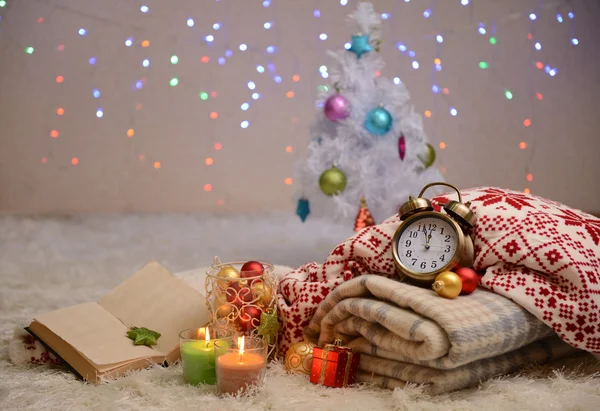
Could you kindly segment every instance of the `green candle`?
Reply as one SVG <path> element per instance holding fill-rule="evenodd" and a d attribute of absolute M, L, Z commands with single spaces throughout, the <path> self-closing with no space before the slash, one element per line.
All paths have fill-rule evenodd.
<path fill-rule="evenodd" d="M 181 356 L 183 364 L 183 372 L 185 381 L 193 385 L 197 385 L 203 383 L 212 385 L 216 384 L 214 341 L 203 341 L 199 340 L 184 342 L 181 346 Z"/>

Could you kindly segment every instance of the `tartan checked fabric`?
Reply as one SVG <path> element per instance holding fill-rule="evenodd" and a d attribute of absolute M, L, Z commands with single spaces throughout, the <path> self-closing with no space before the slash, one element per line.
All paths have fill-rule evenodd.
<path fill-rule="evenodd" d="M 576 350 L 558 337 L 554 336 L 530 344 L 521 348 L 496 357 L 479 360 L 457 368 L 446 370 L 428 368 L 417 365 L 395 361 L 369 355 L 361 354 L 361 360 L 357 377 L 358 382 L 371 382 L 383 388 L 403 388 L 407 382 L 422 385 L 425 393 L 436 395 L 477 385 L 481 382 L 494 376 L 516 372 L 525 364 L 540 364 L 560 359 L 569 356 Z"/>
<path fill-rule="evenodd" d="M 435 394 L 465 388 L 497 375 L 515 371 L 526 363 L 542 363 L 572 354 L 578 351 L 558 338 L 552 329 L 510 299 L 481 288 L 468 296 L 460 296 L 454 300 L 443 299 L 430 290 L 416 287 L 377 275 L 364 275 L 343 283 L 333 290 L 319 306 L 305 332 L 306 338 L 322 345 L 332 340 L 338 335 L 343 337 L 345 344 L 361 354 L 359 381 L 372 381 L 383 387 L 394 388 L 407 382 L 425 385 L 425 391 Z"/>
<path fill-rule="evenodd" d="M 498 188 L 477 188 L 461 191 L 464 203 L 470 200 L 472 209 L 478 218 L 474 232 L 475 254 L 475 270 L 485 270 L 481 285 L 513 300 L 550 327 L 565 341 L 574 347 L 593 352 L 600 353 L 600 283 L 600 219 L 553 201 L 532 195 Z M 291 344 L 303 339 L 304 332 L 319 305 L 331 291 L 344 282 L 363 274 L 376 274 L 395 279 L 391 248 L 393 235 L 400 222 L 396 215 L 378 225 L 365 228 L 336 247 L 330 254 L 324 264 L 309 263 L 289 273 L 281 282 L 278 293 L 279 314 L 283 324 L 280 341 L 280 354 L 285 353 Z M 434 197 L 434 205 L 439 211 L 439 204 L 456 198 L 456 194 Z"/>
<path fill-rule="evenodd" d="M 500 355 L 554 334 L 553 330 L 513 301 L 484 289 L 478 289 L 470 295 L 459 297 L 453 300 L 441 298 L 431 290 L 417 287 L 375 275 L 364 275 L 343 283 L 330 293 L 324 302 L 320 304 L 305 332 L 306 337 L 322 346 L 335 339 L 336 334 L 345 335 L 353 339 L 348 345 L 362 352 L 380 357 L 442 369 L 455 368 L 473 361 Z"/>

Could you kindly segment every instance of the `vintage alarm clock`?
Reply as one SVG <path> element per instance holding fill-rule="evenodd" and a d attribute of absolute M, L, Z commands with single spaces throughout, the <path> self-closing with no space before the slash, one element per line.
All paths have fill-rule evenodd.
<path fill-rule="evenodd" d="M 473 265 L 474 253 L 473 241 L 470 234 L 476 220 L 476 215 L 469 209 L 470 203 L 463 204 L 460 191 L 454 186 L 443 182 L 437 182 L 426 185 L 421 191 L 417 199 L 411 196 L 408 201 L 399 208 L 398 215 L 402 222 L 393 236 L 392 251 L 396 271 L 402 279 L 422 285 L 431 285 L 440 272 L 451 270 L 459 265 L 469 267 Z M 458 201 L 450 201 L 442 206 L 445 212 L 435 212 L 430 200 L 422 197 L 424 193 L 428 188 L 439 185 L 450 187 L 458 193 Z"/>

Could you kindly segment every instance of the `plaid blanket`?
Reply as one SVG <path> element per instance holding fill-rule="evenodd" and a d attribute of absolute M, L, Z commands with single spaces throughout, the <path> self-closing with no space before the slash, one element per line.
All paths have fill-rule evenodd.
<path fill-rule="evenodd" d="M 372 381 L 384 387 L 396 387 L 408 382 L 424 384 L 431 393 L 439 393 L 464 388 L 496 375 L 515 371 L 524 364 L 530 362 L 542 363 L 569 355 L 578 351 L 557 337 L 553 330 L 513 301 L 484 289 L 477 289 L 473 294 L 452 300 L 441 298 L 431 290 L 416 287 L 377 275 L 364 275 L 348 281 L 335 288 L 319 306 L 305 332 L 307 338 L 322 344 L 333 341 L 336 335 L 341 335 L 348 346 L 361 353 L 359 381 Z"/>
<path fill-rule="evenodd" d="M 517 371 L 525 364 L 536 363 L 540 364 L 565 357 L 577 351 L 557 337 L 555 336 L 538 341 L 516 350 L 492 358 L 479 360 L 457 368 L 446 370 L 440 370 L 363 354 L 361 354 L 361 362 L 356 381 L 363 382 L 370 382 L 382 387 L 391 389 L 404 386 L 408 383 L 423 384 L 427 393 L 436 395 L 473 386 L 496 375 L 508 374 Z"/>

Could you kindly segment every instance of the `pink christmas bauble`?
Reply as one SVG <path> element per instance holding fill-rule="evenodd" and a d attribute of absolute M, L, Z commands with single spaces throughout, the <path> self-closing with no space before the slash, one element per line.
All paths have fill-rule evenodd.
<path fill-rule="evenodd" d="M 399 156 L 401 160 L 402 161 L 403 161 L 405 156 L 406 150 L 406 144 L 404 135 L 401 134 L 401 135 L 398 141 L 398 146 Z"/>
<path fill-rule="evenodd" d="M 342 120 L 350 116 L 350 104 L 346 98 L 339 94 L 335 94 L 327 99 L 324 106 L 324 111 L 325 115 L 329 120 L 333 121 L 337 121 Z"/>

